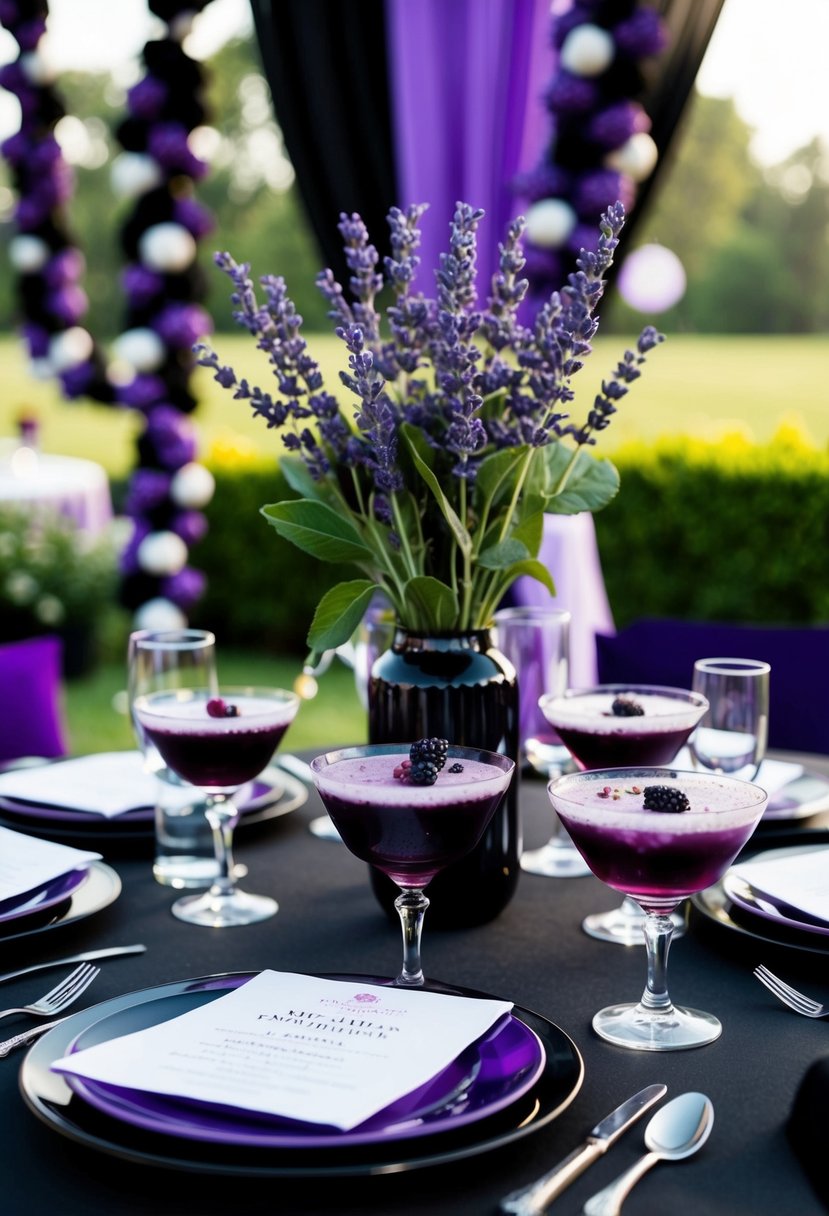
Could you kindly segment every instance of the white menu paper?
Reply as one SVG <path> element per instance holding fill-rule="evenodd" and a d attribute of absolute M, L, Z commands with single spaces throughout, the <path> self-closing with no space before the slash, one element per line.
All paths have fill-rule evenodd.
<path fill-rule="evenodd" d="M 88 852 L 50 841 L 40 839 L 0 827 L 0 902 L 25 894 L 73 870 L 88 867 L 91 861 L 100 859 L 101 853 Z"/>
<path fill-rule="evenodd" d="M 133 1089 L 200 1100 L 349 1130 L 428 1081 L 513 1008 L 511 1003 L 321 979 L 294 973 L 264 971 L 234 991 L 165 1023 L 84 1049 L 52 1064 L 54 1070 Z"/>
<path fill-rule="evenodd" d="M 829 848 L 823 847 L 805 853 L 744 862 L 733 867 L 731 873 L 747 882 L 757 894 L 787 904 L 829 924 Z"/>

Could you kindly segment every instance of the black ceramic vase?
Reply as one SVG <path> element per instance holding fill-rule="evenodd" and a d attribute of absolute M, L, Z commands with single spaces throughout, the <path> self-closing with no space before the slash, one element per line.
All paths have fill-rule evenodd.
<path fill-rule="evenodd" d="M 453 744 L 478 747 L 505 754 L 518 763 L 518 693 L 515 669 L 493 644 L 488 629 L 426 637 L 398 628 L 391 648 L 375 661 L 369 683 L 368 725 L 369 743 L 409 743 L 423 737 L 443 737 Z M 468 856 L 448 866 L 431 881 L 426 892 L 431 902 L 428 915 L 430 927 L 460 927 L 483 923 L 496 917 L 513 897 L 520 873 L 521 829 L 518 806 L 518 766 L 509 789 L 477 847 Z M 371 867 L 372 886 L 382 906 L 397 918 L 392 905 L 399 889 L 385 875 Z"/>

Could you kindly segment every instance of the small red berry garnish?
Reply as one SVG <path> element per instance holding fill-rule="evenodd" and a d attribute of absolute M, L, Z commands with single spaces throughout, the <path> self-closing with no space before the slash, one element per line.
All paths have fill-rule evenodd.
<path fill-rule="evenodd" d="M 239 716 L 239 710 L 237 705 L 227 703 L 221 698 L 211 698 L 207 703 L 206 707 L 208 715 L 214 718 L 222 718 L 235 717 Z"/>
<path fill-rule="evenodd" d="M 412 765 L 410 759 L 405 759 L 393 769 L 393 777 L 402 780 L 407 780 Z"/>

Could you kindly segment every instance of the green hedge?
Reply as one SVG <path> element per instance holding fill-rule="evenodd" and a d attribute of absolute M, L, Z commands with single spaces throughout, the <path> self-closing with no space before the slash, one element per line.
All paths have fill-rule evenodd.
<path fill-rule="evenodd" d="M 617 499 L 596 517 L 596 529 L 608 593 L 618 626 L 642 616 L 668 616 L 691 619 L 793 623 L 829 622 L 829 456 L 804 440 L 793 428 L 782 428 L 770 445 L 758 446 L 737 435 L 713 443 L 679 437 L 623 447 L 614 454 L 623 485 Z M 275 463 L 228 464 L 213 468 L 218 487 L 209 511 L 210 532 L 193 554 L 193 562 L 208 574 L 208 590 L 198 610 L 199 620 L 238 644 L 257 646 L 270 652 L 302 653 L 312 613 L 322 593 L 342 577 L 354 577 L 351 569 L 320 564 L 280 538 L 259 513 L 259 508 L 290 493 Z"/>

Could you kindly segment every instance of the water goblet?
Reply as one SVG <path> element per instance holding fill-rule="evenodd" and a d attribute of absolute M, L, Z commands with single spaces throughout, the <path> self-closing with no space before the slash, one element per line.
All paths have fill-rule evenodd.
<path fill-rule="evenodd" d="M 673 932 L 671 913 L 685 899 L 719 880 L 750 837 L 765 810 L 768 794 L 760 787 L 734 777 L 647 767 L 587 771 L 558 778 L 548 786 L 549 798 L 597 878 L 636 901 L 645 914 L 644 937 L 647 953 L 647 983 L 640 1002 L 612 1005 L 597 1012 L 592 1024 L 598 1036 L 619 1046 L 646 1051 L 678 1050 L 704 1045 L 719 1037 L 723 1026 L 713 1014 L 672 1004 L 667 987 L 667 959 Z"/>
<path fill-rule="evenodd" d="M 508 757 L 481 749 L 449 745 L 445 763 L 434 784 L 421 785 L 395 775 L 410 754 L 401 744 L 370 744 L 333 751 L 316 757 L 311 764 L 314 781 L 324 804 L 349 851 L 387 875 L 401 890 L 394 904 L 400 917 L 403 940 L 403 967 L 395 982 L 397 986 L 418 987 L 424 984 L 421 956 L 421 939 L 424 915 L 430 902 L 423 890 L 439 871 L 469 853 L 479 841 L 507 790 L 515 765 Z"/>
<path fill-rule="evenodd" d="M 766 750 L 768 727 L 770 664 L 762 661 L 737 658 L 708 658 L 695 661 L 692 687 L 707 698 L 710 706 L 688 743 L 696 766 L 713 772 L 733 774 L 741 773 L 749 779 L 755 779 Z"/>
<path fill-rule="evenodd" d="M 700 694 L 667 686 L 606 684 L 584 689 L 569 690 L 560 697 L 542 697 L 539 707 L 571 752 L 578 766 L 583 769 L 669 764 L 684 745 L 707 708 L 707 701 Z M 582 923 L 583 931 L 597 939 L 627 946 L 642 945 L 643 912 L 634 900 L 626 897 L 617 908 L 587 916 Z M 673 914 L 674 937 L 682 936 L 685 926 L 684 916 L 678 911 Z"/>
<path fill-rule="evenodd" d="M 207 892 L 181 898 L 172 905 L 173 915 L 189 923 L 213 927 L 228 927 L 253 923 L 274 915 L 279 907 L 273 898 L 245 893 L 235 886 L 233 876 L 232 839 L 239 813 L 232 796 L 266 767 L 296 713 L 301 699 L 294 693 L 285 689 L 242 687 L 224 687 L 216 697 L 204 689 L 181 689 L 139 696 L 134 703 L 139 724 L 171 770 L 210 796 L 205 814 L 212 831 L 218 873 Z"/>
<path fill-rule="evenodd" d="M 494 618 L 498 648 L 515 667 L 518 678 L 519 704 L 519 747 L 528 767 L 549 780 L 574 764 L 570 753 L 550 726 L 539 705 L 541 696 L 557 696 L 563 694 L 568 685 L 570 612 L 544 607 L 522 606 L 498 610 Z M 541 848 L 523 851 L 519 862 L 523 871 L 537 875 L 560 878 L 584 876 L 590 872 L 555 814 L 554 829 L 549 839 Z"/>
<path fill-rule="evenodd" d="M 214 694 L 217 687 L 215 635 L 202 629 L 179 628 L 162 630 L 139 630 L 130 634 L 127 652 L 127 702 L 136 740 L 144 756 L 144 768 L 158 779 L 158 792 L 155 810 L 155 852 L 152 872 L 159 883 L 179 889 L 208 886 L 217 872 L 210 828 L 205 816 L 205 799 L 201 793 L 170 770 L 154 746 L 146 737 L 136 718 L 133 706 L 138 695 L 184 687 L 204 688 Z"/>

